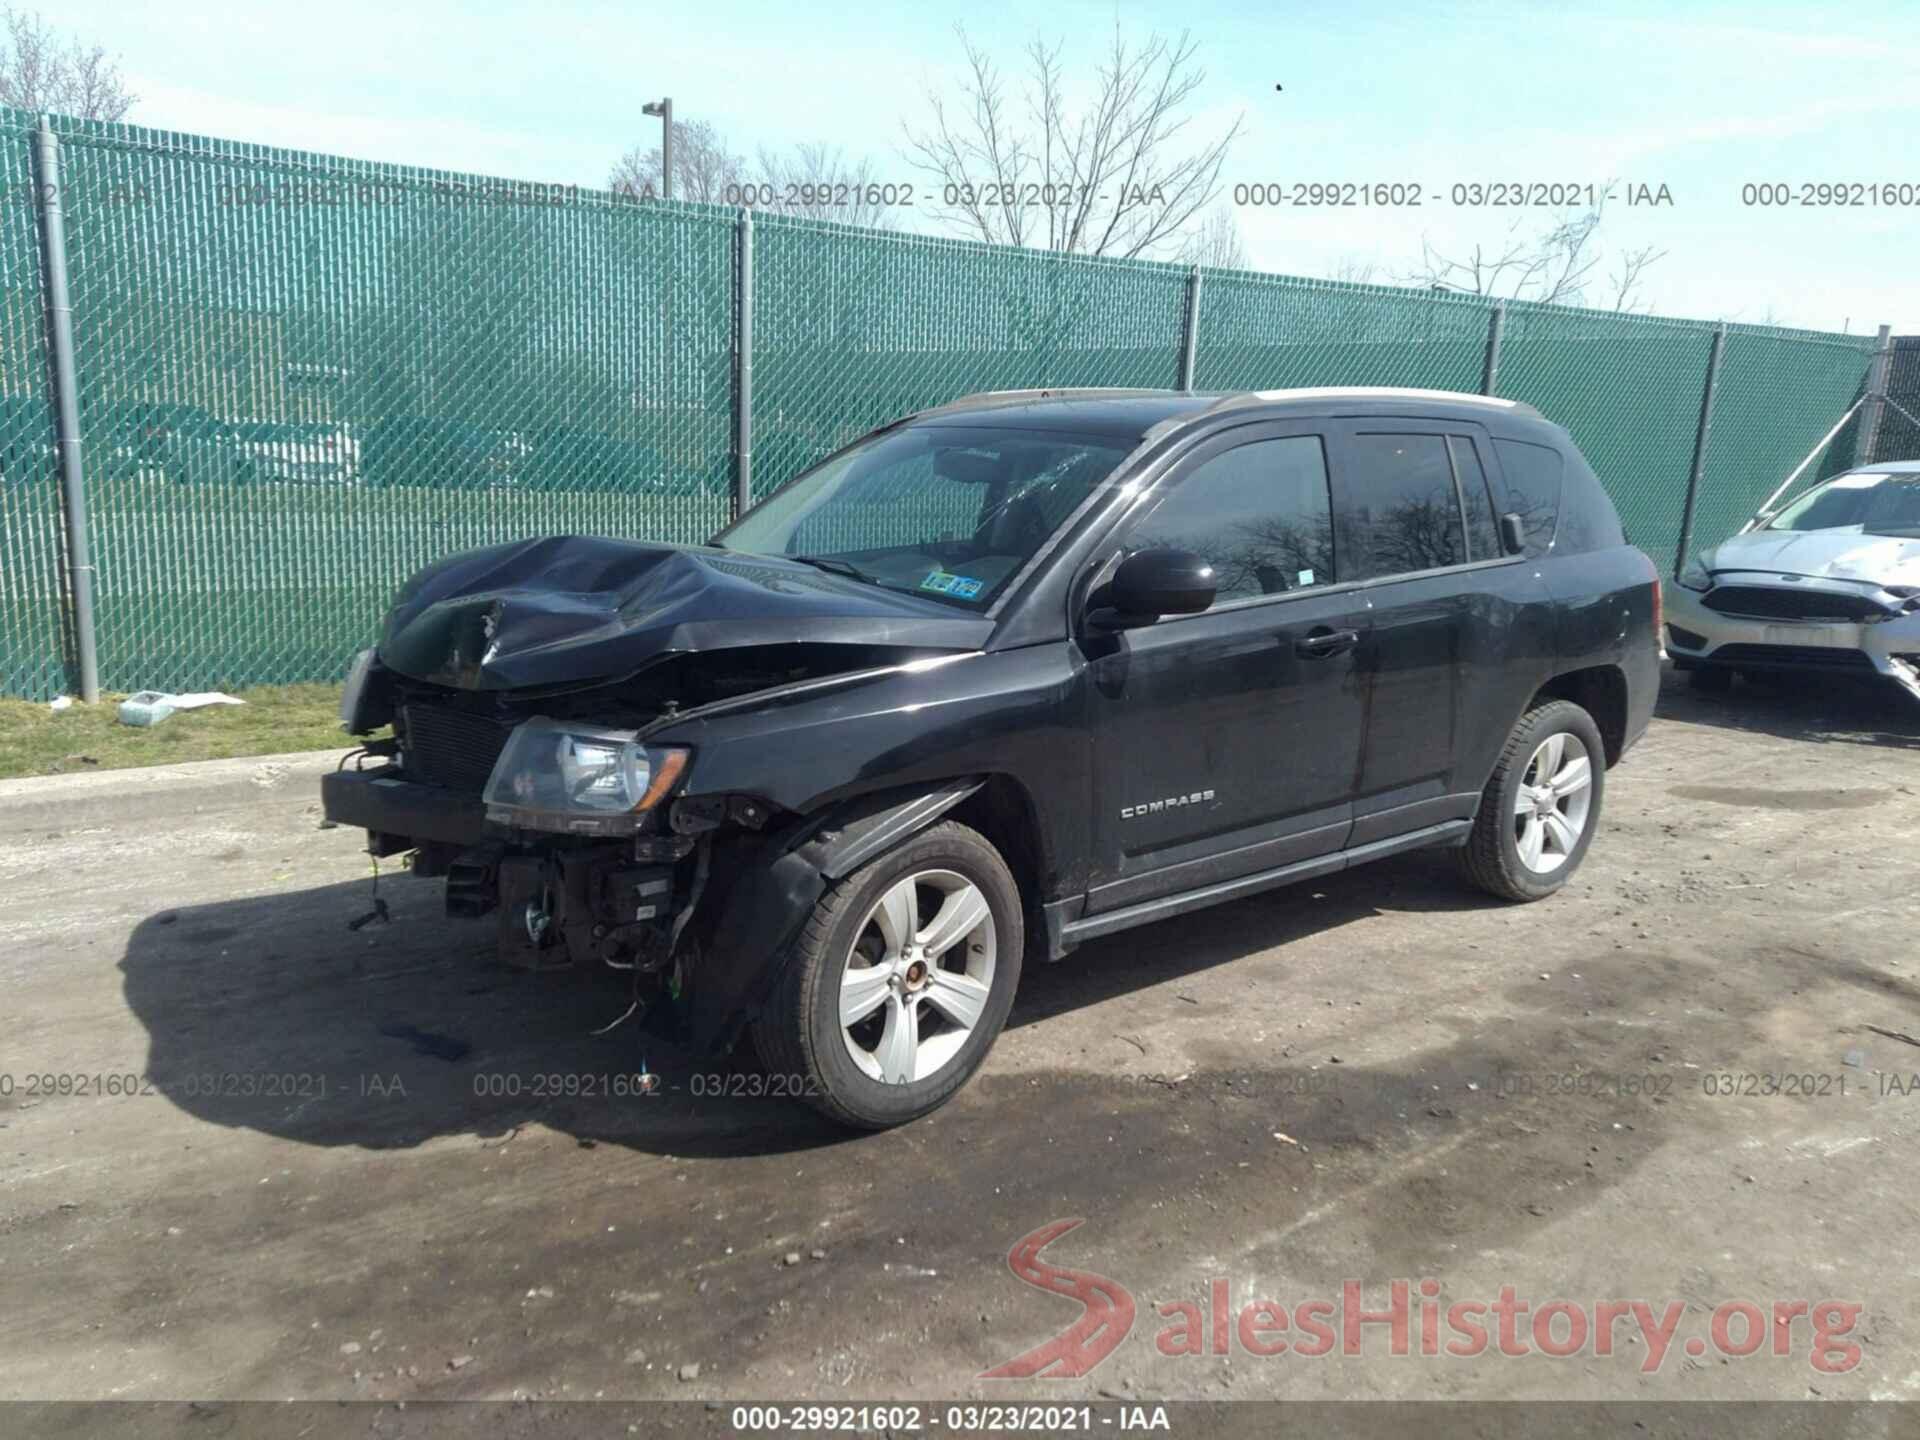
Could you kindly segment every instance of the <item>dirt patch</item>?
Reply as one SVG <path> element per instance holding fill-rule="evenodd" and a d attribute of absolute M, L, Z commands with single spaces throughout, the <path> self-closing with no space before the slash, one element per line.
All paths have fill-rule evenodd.
<path fill-rule="evenodd" d="M 1852 789 L 1808 789 L 1790 790 L 1744 787 L 1676 786 L 1671 793 L 1678 798 L 1706 801 L 1711 803 L 1760 809 L 1791 811 L 1813 811 L 1859 809 L 1886 803 L 1895 797 L 1891 791 Z"/>
<path fill-rule="evenodd" d="M 349 832 L 319 830 L 295 794 L 176 826 L 163 845 L 110 828 L 60 839 L 58 865 L 36 863 L 33 837 L 0 838 L 0 872 L 14 877 L 0 966 L 9 1093 L 0 1096 L 3 1395 L 440 1400 L 444 1398 L 1091 1398 L 1109 1392 L 1195 1398 L 1916 1398 L 1920 1316 L 1902 1217 L 1920 1180 L 1920 1084 L 1908 1091 L 1920 1022 L 1911 859 L 1920 836 L 1908 735 L 1881 709 L 1804 712 L 1793 698 L 1736 691 L 1737 707 L 1670 695 L 1652 733 L 1610 780 L 1605 825 L 1575 886 L 1544 905 L 1505 907 L 1459 888 L 1442 856 L 1407 857 L 1102 941 L 1028 972 L 1008 1030 L 978 1080 L 927 1122 L 879 1136 L 847 1137 L 781 1097 L 751 1064 L 704 1065 L 634 1023 L 594 1036 L 627 1005 L 619 976 L 505 971 L 485 927 L 445 920 L 437 884 L 389 878 L 390 925 L 348 928 L 369 907 L 365 859 Z M 1430 1361 L 1370 1348 L 1320 1359 L 1165 1354 L 1156 1339 L 1179 1304 L 1337 1298 L 1350 1281 L 1375 1305 L 1396 1278 L 1456 1297 L 1674 1298 L 1693 1336 L 1728 1298 L 1858 1302 L 1859 1365 L 1824 1375 L 1805 1356 L 1673 1354 L 1652 1374 L 1636 1355 Z M 1134 1328 L 1095 1372 L 1072 1380 L 988 1381 L 981 1373 L 1059 1333 L 1076 1306 L 1015 1279 L 1007 1255 L 1023 1235 L 1073 1217 L 1045 1258 L 1107 1277 L 1136 1300 Z M 656 1095 L 624 1085 L 644 1068 L 665 1078 Z M 1894 798 L 1859 824 L 1857 794 Z"/>

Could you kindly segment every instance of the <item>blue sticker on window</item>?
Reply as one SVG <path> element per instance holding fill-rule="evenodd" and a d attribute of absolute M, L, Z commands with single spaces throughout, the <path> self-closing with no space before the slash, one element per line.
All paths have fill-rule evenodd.
<path fill-rule="evenodd" d="M 975 598 L 983 592 L 984 582 L 980 580 L 948 573 L 941 570 L 934 570 L 925 577 L 920 584 L 921 589 L 965 599 Z"/>

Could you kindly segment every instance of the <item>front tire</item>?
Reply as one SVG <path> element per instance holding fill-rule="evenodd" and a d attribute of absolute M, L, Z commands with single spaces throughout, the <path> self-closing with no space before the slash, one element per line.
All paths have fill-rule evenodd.
<path fill-rule="evenodd" d="M 917 1119 L 947 1101 L 981 1064 L 1005 1022 L 1017 984 L 1024 945 L 1023 914 L 1018 888 L 1002 857 L 982 835 L 950 820 L 936 825 L 833 885 L 819 901 L 796 943 L 768 1004 L 754 1024 L 755 1043 L 769 1071 L 828 1116 L 849 1127 L 878 1130 Z"/>
<path fill-rule="evenodd" d="M 1556 700 L 1534 706 L 1516 724 L 1488 782 L 1469 839 L 1458 855 L 1467 880 L 1498 897 L 1515 901 L 1539 900 L 1562 888 L 1584 858 L 1600 817 L 1606 776 L 1605 751 L 1598 729 L 1588 712 L 1572 701 Z"/>

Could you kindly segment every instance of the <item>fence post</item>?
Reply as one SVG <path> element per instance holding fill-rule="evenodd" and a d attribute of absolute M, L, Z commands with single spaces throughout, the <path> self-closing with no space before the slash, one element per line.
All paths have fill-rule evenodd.
<path fill-rule="evenodd" d="M 1487 396 L 1496 396 L 1506 307 L 1505 301 L 1497 301 L 1490 313 L 1482 377 L 1481 394 Z"/>
<path fill-rule="evenodd" d="M 1200 267 L 1196 264 L 1191 269 L 1187 283 L 1179 377 L 1179 387 L 1182 392 L 1191 393 L 1194 389 L 1196 372 L 1198 323 L 1202 274 Z"/>
<path fill-rule="evenodd" d="M 1863 466 L 1873 462 L 1886 407 L 1892 349 L 1890 326 L 1883 324 L 1878 329 L 1878 344 L 1869 369 L 1866 390 L 1866 402 L 1856 434 L 1854 466 Z"/>
<path fill-rule="evenodd" d="M 1676 577 L 1684 566 L 1691 546 L 1699 489 L 1705 463 L 1717 382 L 1725 346 L 1726 326 L 1723 321 L 1714 330 L 1703 393 L 1674 566 Z"/>
<path fill-rule="evenodd" d="M 36 134 L 39 182 L 36 188 L 45 256 L 48 325 L 60 474 L 64 502 L 70 603 L 82 700 L 91 705 L 100 698 L 93 598 L 94 571 L 90 556 L 77 382 L 59 170 L 59 146 L 47 116 L 41 116 Z"/>
<path fill-rule="evenodd" d="M 753 279 L 753 237 L 751 208 L 741 208 L 735 229 L 736 277 L 734 355 L 734 453 L 735 465 L 732 516 L 737 519 L 751 505 L 752 481 L 751 452 L 752 414 Z"/>

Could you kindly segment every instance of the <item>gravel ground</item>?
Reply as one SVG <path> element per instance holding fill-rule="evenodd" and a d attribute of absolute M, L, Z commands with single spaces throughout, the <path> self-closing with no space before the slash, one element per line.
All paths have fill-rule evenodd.
<path fill-rule="evenodd" d="M 1653 731 L 1610 778 L 1603 830 L 1574 886 L 1539 906 L 1504 907 L 1459 887 L 1442 855 L 1412 856 L 1109 939 L 1028 974 L 1008 1031 L 975 1082 L 933 1119 L 885 1135 L 844 1138 L 767 1088 L 754 1069 L 697 1067 L 628 1026 L 594 1037 L 626 1004 L 617 976 L 521 976 L 496 967 L 487 928 L 442 919 L 438 884 L 389 878 L 392 924 L 347 928 L 370 907 L 358 834 L 322 829 L 305 787 L 238 794 L 179 819 L 30 816 L 0 836 L 0 1262 L 0 1398 L 1087 1398 L 1920 1399 L 1920 1282 L 1912 1237 L 1920 1188 L 1919 715 L 1878 694 L 1805 689 L 1698 698 L 1670 680 Z M 1419 1354 L 1421 1282 L 1452 1302 L 1641 1299 L 1680 1318 L 1659 1368 L 1630 1320 L 1610 1355 Z M 1414 1354 L 1394 1355 L 1387 1325 L 1366 1326 L 1357 1354 L 1259 1356 L 1225 1333 L 1188 1355 L 1162 1333 L 1255 1300 L 1343 1303 L 1345 1281 L 1383 1311 L 1396 1278 L 1412 1286 Z M 1010 1274 L 1008 1251 L 1042 1226 L 1076 1218 L 1042 1262 L 1095 1273 L 1135 1305 L 1133 1328 L 1089 1374 L 1037 1379 L 980 1378 L 1078 1320 L 1082 1306 Z M 1819 1369 L 1805 1315 L 1754 1354 L 1688 1353 L 1724 1301 L 1860 1306 Z M 617 1093 L 644 1061 L 666 1082 L 657 1096 Z"/>

